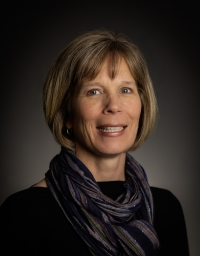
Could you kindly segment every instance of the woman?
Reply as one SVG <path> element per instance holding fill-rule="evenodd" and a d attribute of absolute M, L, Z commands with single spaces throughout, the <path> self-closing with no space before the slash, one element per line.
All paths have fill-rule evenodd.
<path fill-rule="evenodd" d="M 44 179 L 29 189 L 17 193 L 9 197 L 1 207 L 2 232 L 4 236 L 3 244 L 9 252 L 11 246 L 22 255 L 60 255 L 64 252 L 68 255 L 157 255 L 170 255 L 172 245 L 167 244 L 165 249 L 165 241 L 159 245 L 158 235 L 162 236 L 161 232 L 154 227 L 154 207 L 152 193 L 145 172 L 139 163 L 126 152 L 139 147 L 152 131 L 155 122 L 157 109 L 156 100 L 146 64 L 142 55 L 136 46 L 124 36 L 103 30 L 98 30 L 83 34 L 71 42 L 59 55 L 50 69 L 45 82 L 43 94 L 44 110 L 46 120 L 57 142 L 62 146 L 61 151 L 51 162 Z M 188 255 L 187 241 L 183 215 L 180 205 L 178 206 L 181 231 L 183 233 L 184 255 Z M 164 190 L 161 197 L 162 200 L 175 197 Z M 155 211 L 159 214 L 159 205 Z M 161 225 L 165 233 L 166 227 Z"/>

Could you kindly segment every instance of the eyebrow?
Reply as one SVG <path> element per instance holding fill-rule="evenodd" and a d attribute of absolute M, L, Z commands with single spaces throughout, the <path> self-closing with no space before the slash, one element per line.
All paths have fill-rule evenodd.
<path fill-rule="evenodd" d="M 134 80 L 132 81 L 121 81 L 122 84 L 128 84 L 126 85 L 132 84 L 136 85 L 136 81 Z"/>
<path fill-rule="evenodd" d="M 96 86 L 94 85 L 99 86 L 103 86 L 103 84 L 99 82 L 86 81 L 82 83 L 84 84 L 82 85 L 92 86 Z M 122 84 L 129 85 L 137 85 L 135 81 L 135 80 L 131 81 L 120 81 L 119 85 L 120 84 L 121 84 L 124 85 Z"/>

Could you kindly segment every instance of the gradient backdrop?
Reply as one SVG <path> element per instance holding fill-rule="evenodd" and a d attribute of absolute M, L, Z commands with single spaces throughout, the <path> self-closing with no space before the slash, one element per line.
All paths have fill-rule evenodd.
<path fill-rule="evenodd" d="M 184 211 L 188 233 L 191 256 L 198 256 L 200 251 L 200 238 L 199 234 L 200 224 L 199 218 L 200 214 L 200 181 L 199 168 L 200 164 L 199 151 L 199 103 L 200 93 L 199 89 L 200 59 L 199 20 L 197 8 L 192 0 L 189 5 L 180 1 L 130 1 L 126 0 L 98 1 L 69 1 L 28 1 L 24 3 L 13 4 L 9 3 L 1 5 L 1 73 L 0 80 L 1 94 L 0 109 L 1 127 L 0 137 L 1 149 L 0 160 L 1 165 L 0 174 L 0 204 L 10 194 L 28 187 L 42 179 L 52 157 L 59 152 L 60 148 L 54 140 L 44 120 L 41 97 L 43 83 L 46 74 L 53 60 L 65 45 L 82 32 L 99 28 L 104 28 L 123 33 L 129 37 L 141 50 L 146 58 L 157 96 L 159 107 L 158 125 L 151 137 L 133 155 L 144 167 L 148 175 L 150 185 L 168 189 L 180 200 Z"/>

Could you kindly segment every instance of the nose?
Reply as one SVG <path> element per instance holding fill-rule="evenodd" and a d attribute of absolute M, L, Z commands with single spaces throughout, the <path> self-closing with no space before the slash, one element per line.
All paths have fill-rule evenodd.
<path fill-rule="evenodd" d="M 104 114 L 114 114 L 118 113 L 122 111 L 121 106 L 120 99 L 118 95 L 107 95 L 105 99 L 104 108 L 103 110 Z"/>

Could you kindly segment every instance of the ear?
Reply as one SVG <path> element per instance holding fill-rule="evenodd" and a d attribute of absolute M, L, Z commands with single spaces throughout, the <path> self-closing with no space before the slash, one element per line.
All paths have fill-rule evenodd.
<path fill-rule="evenodd" d="M 72 122 L 68 120 L 65 122 L 66 129 L 67 128 L 68 129 L 72 129 Z"/>

